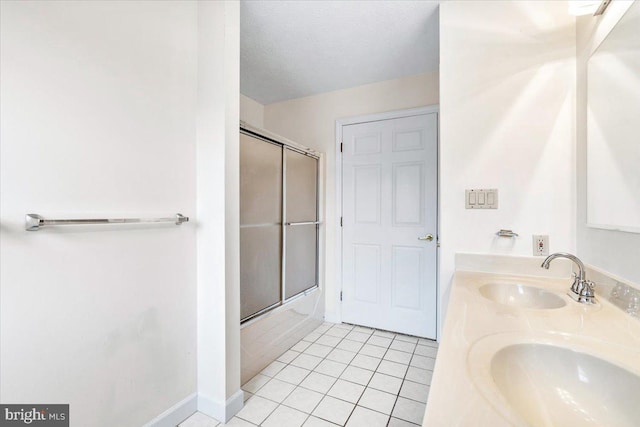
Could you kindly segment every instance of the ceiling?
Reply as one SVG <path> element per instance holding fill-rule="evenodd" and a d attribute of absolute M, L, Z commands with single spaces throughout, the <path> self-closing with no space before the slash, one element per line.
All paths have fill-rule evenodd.
<path fill-rule="evenodd" d="M 297 0 L 288 1 L 272 0 L 242 0 L 241 5 L 241 70 L 240 83 L 241 93 L 265 105 L 277 102 L 421 73 L 438 70 L 438 1 L 370 0 L 365 1 Z"/>

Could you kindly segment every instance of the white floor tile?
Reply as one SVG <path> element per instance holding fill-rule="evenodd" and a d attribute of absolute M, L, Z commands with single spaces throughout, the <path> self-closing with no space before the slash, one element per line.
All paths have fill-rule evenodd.
<path fill-rule="evenodd" d="M 404 364 L 408 365 L 412 357 L 413 354 L 397 350 L 389 349 L 386 353 L 384 357 L 385 360 L 389 360 L 393 362 Z"/>
<path fill-rule="evenodd" d="M 331 347 L 335 347 L 342 339 L 338 337 L 327 335 L 323 335 L 314 343 L 319 344 L 326 345 Z"/>
<path fill-rule="evenodd" d="M 255 393 L 255 396 L 258 396 L 280 403 L 295 389 L 295 385 L 273 378 Z"/>
<path fill-rule="evenodd" d="M 425 408 L 425 404 L 401 397 L 398 397 L 396 404 L 392 413 L 393 417 L 397 418 L 417 424 L 422 424 L 424 416 Z"/>
<path fill-rule="evenodd" d="M 312 332 L 303 338 L 304 341 L 313 342 L 317 340 L 317 339 L 321 337 L 321 334 L 316 332 Z"/>
<path fill-rule="evenodd" d="M 333 349 L 333 347 L 328 346 L 315 343 L 314 343 L 305 350 L 304 353 L 323 358 L 327 356 Z"/>
<path fill-rule="evenodd" d="M 380 363 L 381 359 L 361 354 L 359 354 L 351 361 L 351 365 L 370 370 L 375 371 Z"/>
<path fill-rule="evenodd" d="M 433 340 L 431 340 L 422 338 L 417 342 L 421 345 L 425 345 L 435 347 L 437 348 L 439 343 Z"/>
<path fill-rule="evenodd" d="M 276 360 L 284 363 L 289 363 L 299 355 L 300 355 L 300 352 L 295 351 L 291 350 L 288 350 L 288 351 L 284 353 L 279 357 Z"/>
<path fill-rule="evenodd" d="M 328 324 L 324 324 L 319 326 L 312 332 L 323 334 L 327 331 L 333 326 Z"/>
<path fill-rule="evenodd" d="M 243 390 L 250 393 L 254 393 L 258 390 L 272 378 L 262 374 L 258 374 L 242 386 Z"/>
<path fill-rule="evenodd" d="M 364 386 L 347 381 L 338 379 L 329 391 L 327 395 L 349 402 L 353 403 L 357 403 L 365 388 Z"/>
<path fill-rule="evenodd" d="M 273 377 L 284 368 L 286 367 L 286 363 L 276 360 L 270 364 L 259 373 L 261 374 L 269 377 Z"/>
<path fill-rule="evenodd" d="M 349 364 L 353 359 L 356 355 L 356 353 L 336 348 L 329 353 L 326 357 L 326 359 L 342 363 Z"/>
<path fill-rule="evenodd" d="M 269 416 L 261 425 L 263 427 L 300 427 L 305 421 L 308 415 L 298 410 L 281 405 L 274 411 Z"/>
<path fill-rule="evenodd" d="M 244 391 L 243 394 L 243 402 L 245 402 L 253 396 L 254 395 L 250 392 Z"/>
<path fill-rule="evenodd" d="M 385 414 L 390 415 L 393 409 L 397 397 L 396 395 L 377 390 L 370 387 L 367 387 L 360 399 L 358 405 L 381 412 Z"/>
<path fill-rule="evenodd" d="M 376 372 L 369 383 L 367 387 L 390 393 L 396 395 L 398 394 L 402 384 L 402 379 L 400 378 Z"/>
<path fill-rule="evenodd" d="M 367 342 L 369 344 L 387 348 L 389 347 L 393 339 L 389 338 L 380 336 L 373 334 L 375 335 L 371 336 Z"/>
<path fill-rule="evenodd" d="M 377 372 L 401 378 L 404 378 L 408 366 L 407 365 L 389 361 L 387 360 L 383 360 L 378 367 Z"/>
<path fill-rule="evenodd" d="M 181 427 L 215 427 L 219 425 L 219 422 L 215 420 L 200 412 L 196 412 L 188 418 L 178 425 Z"/>
<path fill-rule="evenodd" d="M 331 423 L 325 420 L 312 416 L 311 415 L 303 425 L 303 427 L 333 427 L 337 426 L 337 424 Z"/>
<path fill-rule="evenodd" d="M 325 333 L 325 335 L 332 336 L 340 338 L 344 338 L 345 336 L 349 334 L 349 330 L 337 327 L 333 327 Z"/>
<path fill-rule="evenodd" d="M 426 404 L 429 391 L 429 386 L 405 380 L 402 385 L 401 390 L 399 396 L 403 397 L 418 401 Z"/>
<path fill-rule="evenodd" d="M 312 343 L 309 341 L 300 341 L 290 348 L 292 349 L 291 350 L 299 352 L 302 352 L 308 348 Z"/>
<path fill-rule="evenodd" d="M 236 415 L 237 417 L 252 423 L 258 425 L 264 421 L 278 405 L 277 403 L 263 398 L 259 396 L 254 396 L 248 400 L 242 409 Z"/>
<path fill-rule="evenodd" d="M 427 385 L 430 385 L 433 373 L 434 372 L 430 370 L 426 370 L 410 366 L 407 371 L 405 379 L 415 382 Z"/>
<path fill-rule="evenodd" d="M 344 338 L 354 341 L 364 343 L 368 340 L 371 335 L 367 333 L 352 331 Z"/>
<path fill-rule="evenodd" d="M 291 365 L 310 370 L 313 370 L 322 360 L 322 358 L 304 353 L 295 359 L 290 363 Z"/>
<path fill-rule="evenodd" d="M 396 340 L 408 342 L 413 343 L 418 343 L 418 339 L 419 338 L 410 336 L 399 334 L 395 337 Z"/>
<path fill-rule="evenodd" d="M 334 377 L 339 377 L 347 366 L 346 364 L 324 359 L 313 371 L 317 372 Z"/>
<path fill-rule="evenodd" d="M 253 427 L 256 425 L 237 417 L 234 417 L 225 424 L 221 424 L 220 426 L 241 427 Z"/>
<path fill-rule="evenodd" d="M 347 423 L 345 427 L 386 427 L 388 422 L 389 416 L 378 412 L 373 411 L 369 409 L 358 406 L 356 406 Z"/>
<path fill-rule="evenodd" d="M 350 331 L 354 328 L 354 326 L 349 324 L 343 323 L 338 323 L 333 326 L 335 328 L 344 329 Z"/>
<path fill-rule="evenodd" d="M 312 414 L 316 416 L 339 425 L 344 425 L 355 406 L 354 404 L 343 401 L 326 395 Z"/>
<path fill-rule="evenodd" d="M 297 387 L 283 402 L 283 404 L 303 412 L 310 414 L 316 407 L 323 397 L 323 394 L 300 387 Z"/>
<path fill-rule="evenodd" d="M 353 331 L 365 333 L 369 335 L 371 335 L 374 331 L 374 329 L 366 327 L 360 326 L 355 326 L 353 329 Z"/>
<path fill-rule="evenodd" d="M 366 386 L 372 377 L 374 372 L 369 370 L 353 366 L 348 366 L 341 375 L 340 378 L 344 380 L 352 382 Z"/>
<path fill-rule="evenodd" d="M 382 347 L 369 344 L 365 344 L 359 351 L 360 354 L 362 354 L 378 358 L 382 358 L 386 352 L 388 350 L 384 347 Z"/>
<path fill-rule="evenodd" d="M 435 358 L 437 354 L 437 349 L 438 348 L 424 345 L 418 345 L 415 350 L 415 354 L 417 355 L 426 356 L 430 357 Z"/>
<path fill-rule="evenodd" d="M 372 334 L 374 335 L 382 337 L 389 338 L 393 339 L 394 338 L 396 334 L 391 332 L 385 331 L 377 330 Z"/>
<path fill-rule="evenodd" d="M 349 351 L 356 353 L 363 347 L 363 343 L 358 342 L 349 340 L 343 340 L 335 347 L 338 349 Z"/>
<path fill-rule="evenodd" d="M 410 353 L 413 353 L 416 347 L 416 345 L 417 344 L 404 341 L 395 340 L 390 344 L 390 349 L 397 350 Z"/>
<path fill-rule="evenodd" d="M 309 370 L 294 366 L 288 365 L 273 378 L 296 385 L 300 384 L 302 381 L 311 371 Z"/>
<path fill-rule="evenodd" d="M 388 427 L 415 427 L 419 425 L 417 424 L 411 423 L 397 418 L 391 417 L 389 421 Z"/>
<path fill-rule="evenodd" d="M 414 355 L 411 360 L 410 365 L 418 368 L 430 370 L 433 370 L 435 363 L 435 359 L 428 357 L 416 355 Z"/>
<path fill-rule="evenodd" d="M 326 394 L 331 387 L 335 382 L 337 378 L 319 373 L 315 372 L 311 372 L 302 382 L 299 386 L 324 394 Z"/>

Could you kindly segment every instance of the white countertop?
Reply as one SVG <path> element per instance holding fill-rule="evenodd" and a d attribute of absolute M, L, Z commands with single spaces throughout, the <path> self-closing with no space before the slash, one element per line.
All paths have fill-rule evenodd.
<path fill-rule="evenodd" d="M 598 305 L 592 306 L 577 303 L 564 293 L 569 290 L 571 279 L 512 275 L 482 272 L 458 271 L 453 278 L 447 314 L 440 344 L 423 425 L 431 427 L 446 426 L 497 426 L 526 425 L 491 387 L 492 380 L 479 367 L 491 358 L 492 353 L 488 347 L 500 342 L 541 342 L 560 341 L 578 350 L 615 359 L 618 365 L 640 376 L 640 320 L 626 314 L 603 298 L 598 298 Z M 493 282 L 519 283 L 553 291 L 562 295 L 566 302 L 563 308 L 546 310 L 517 308 L 497 303 L 483 297 L 478 290 L 482 285 Z"/>

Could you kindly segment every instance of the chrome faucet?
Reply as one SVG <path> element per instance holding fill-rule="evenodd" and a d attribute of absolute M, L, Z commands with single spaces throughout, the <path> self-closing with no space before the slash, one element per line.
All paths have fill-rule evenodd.
<path fill-rule="evenodd" d="M 550 262 L 557 258 L 566 258 L 574 262 L 578 266 L 579 272 L 574 274 L 574 280 L 570 290 L 567 294 L 573 299 L 578 302 L 588 304 L 593 304 L 596 302 L 594 292 L 595 283 L 585 279 L 585 265 L 575 256 L 568 253 L 554 253 L 546 258 L 540 266 L 546 269 L 549 269 Z"/>

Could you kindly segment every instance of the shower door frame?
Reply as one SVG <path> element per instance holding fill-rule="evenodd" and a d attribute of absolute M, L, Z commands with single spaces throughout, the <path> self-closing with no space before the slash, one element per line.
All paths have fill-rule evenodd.
<path fill-rule="evenodd" d="M 281 244 L 280 259 L 281 263 L 280 300 L 252 314 L 240 319 L 241 326 L 247 326 L 280 308 L 315 291 L 320 289 L 320 254 L 321 246 L 320 241 L 321 237 L 320 228 L 322 224 L 321 215 L 321 177 L 322 153 L 320 153 L 267 131 L 249 125 L 241 121 L 239 132 L 262 141 L 282 148 L 282 199 L 280 228 Z M 287 172 L 286 149 L 312 158 L 316 160 L 316 212 L 316 218 L 315 277 L 315 285 L 287 298 L 286 297 L 286 235 L 287 229 L 286 204 L 287 200 L 286 189 L 286 176 Z"/>

